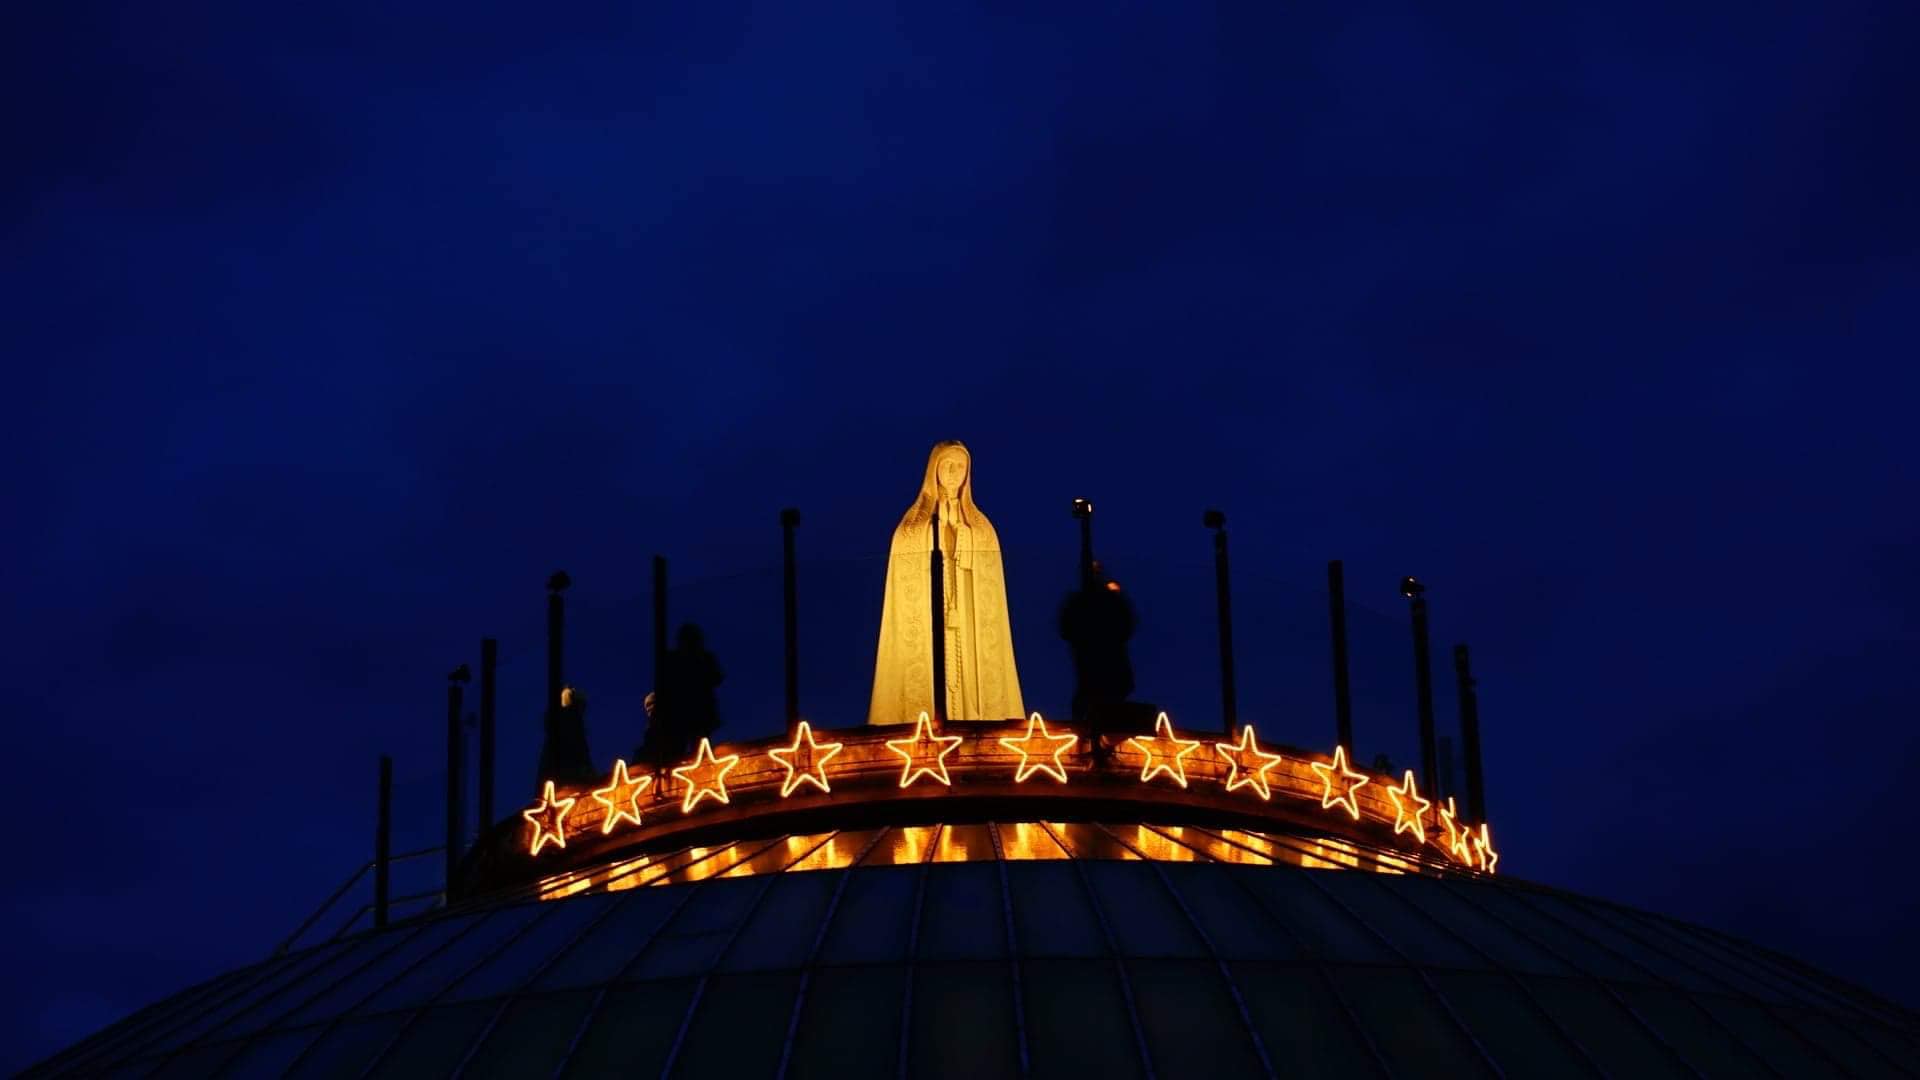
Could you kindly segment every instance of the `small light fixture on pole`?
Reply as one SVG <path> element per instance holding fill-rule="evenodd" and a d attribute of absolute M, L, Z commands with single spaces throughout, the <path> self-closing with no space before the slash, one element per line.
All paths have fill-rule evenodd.
<path fill-rule="evenodd" d="M 1089 499 L 1075 497 L 1072 501 L 1071 510 L 1072 516 L 1079 521 L 1080 531 L 1080 578 L 1083 588 L 1091 581 L 1093 570 L 1092 524 L 1093 506 Z"/>

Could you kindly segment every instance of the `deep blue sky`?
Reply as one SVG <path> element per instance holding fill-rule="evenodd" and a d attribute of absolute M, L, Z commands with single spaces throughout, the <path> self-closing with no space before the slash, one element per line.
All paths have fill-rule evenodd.
<path fill-rule="evenodd" d="M 636 739 L 648 554 L 674 558 L 677 613 L 705 619 L 728 670 L 727 731 L 752 736 L 777 725 L 777 508 L 806 511 L 809 700 L 823 725 L 859 719 L 887 536 L 939 437 L 975 447 L 979 498 L 1008 544 L 1019 654 L 1038 707 L 1063 710 L 1064 657 L 1044 623 L 1072 565 L 1071 495 L 1097 500 L 1103 548 L 1143 603 L 1143 690 L 1201 726 L 1213 720 L 1204 506 L 1225 507 L 1233 526 L 1249 709 L 1279 739 L 1324 750 L 1332 741 L 1317 604 L 1326 558 L 1344 557 L 1356 605 L 1361 751 L 1410 752 L 1409 664 L 1393 580 L 1412 571 L 1432 581 L 1439 644 L 1472 641 L 1482 682 L 1493 822 L 1512 873 L 1698 920 L 1783 949 L 1916 1006 L 1908 839 L 1920 752 L 1920 524 L 1914 318 L 1920 304 L 1915 7 L 1743 4 L 1736 13 L 1626 3 L 1572 16 L 1531 6 L 1302 5 L 859 6 L 699 4 L 101 5 L 13 5 L 2 33 L 6 167 L 0 171 L 6 621 L 0 687 L 12 825 L 0 1066 L 23 1064 L 170 990 L 262 955 L 368 853 L 375 755 L 397 755 L 407 841 L 436 834 L 443 674 L 490 632 L 503 640 L 503 797 L 530 794 L 544 575 L 563 566 L 577 579 L 577 660 L 600 757 Z"/>

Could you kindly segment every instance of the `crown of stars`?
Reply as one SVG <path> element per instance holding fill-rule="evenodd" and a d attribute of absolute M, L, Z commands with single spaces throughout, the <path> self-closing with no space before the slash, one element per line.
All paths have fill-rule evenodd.
<path fill-rule="evenodd" d="M 1243 787 L 1251 787 L 1264 802 L 1270 799 L 1271 791 L 1267 773 L 1283 760 L 1282 755 L 1259 749 L 1255 732 L 1251 725 L 1242 726 L 1240 741 L 1236 743 L 1214 743 L 1215 749 L 1230 765 L 1230 773 L 1225 781 L 1226 791 L 1231 792 Z"/>
<path fill-rule="evenodd" d="M 768 750 L 768 756 L 785 768 L 786 772 L 781 789 L 781 797 L 786 798 L 803 783 L 811 783 L 824 792 L 831 792 L 825 771 L 827 762 L 843 749 L 844 744 L 839 742 L 821 743 L 816 741 L 808 721 L 801 720 L 792 746 Z"/>
<path fill-rule="evenodd" d="M 1162 712 L 1157 715 L 1155 736 L 1135 736 L 1126 740 L 1126 744 L 1145 756 L 1140 777 L 1141 783 L 1150 782 L 1155 775 L 1165 773 L 1181 788 L 1188 786 L 1184 770 L 1184 758 L 1200 746 L 1200 741 L 1180 739 L 1175 736 L 1166 713 Z"/>
<path fill-rule="evenodd" d="M 1423 818 L 1432 806 L 1432 802 L 1418 795 L 1414 772 L 1410 769 L 1405 772 L 1402 786 L 1387 786 L 1387 794 L 1395 806 L 1396 818 L 1393 833 L 1411 832 L 1419 842 L 1424 843 L 1426 837 Z"/>
<path fill-rule="evenodd" d="M 536 856 L 548 842 L 562 849 L 566 847 L 564 831 L 566 816 L 577 800 L 571 797 L 562 799 L 556 797 L 554 783 L 550 780 L 545 782 L 543 794 L 539 806 L 522 811 L 522 817 L 534 827 L 533 837 L 530 843 L 530 854 Z"/>
<path fill-rule="evenodd" d="M 959 736 L 934 735 L 928 713 L 922 712 L 918 715 L 913 736 L 886 741 L 885 746 L 905 760 L 899 786 L 903 790 L 921 776 L 930 776 L 943 785 L 952 786 L 944 760 L 964 740 Z"/>
<path fill-rule="evenodd" d="M 1369 781 L 1366 774 L 1353 771 L 1348 767 L 1344 746 L 1337 746 L 1331 763 L 1316 762 L 1310 763 L 1310 768 L 1323 779 L 1322 809 L 1329 809 L 1337 805 L 1343 806 L 1355 821 L 1361 817 L 1355 793 Z"/>
<path fill-rule="evenodd" d="M 624 760 L 617 759 L 608 786 L 592 791 L 592 797 L 607 808 L 601 827 L 602 835 L 610 833 L 620 820 L 629 820 L 636 826 L 642 825 L 642 820 L 638 802 L 639 796 L 653 784 L 652 774 L 644 774 L 637 778 L 629 776 L 628 765 Z"/>
<path fill-rule="evenodd" d="M 724 780 L 727 774 L 740 763 L 740 755 L 732 754 L 717 759 L 713 753 L 709 740 L 703 736 L 692 763 L 672 769 L 672 775 L 687 784 L 681 807 L 683 814 L 689 812 L 703 798 L 713 798 L 724 805 L 730 801 Z"/>
<path fill-rule="evenodd" d="M 1474 863 L 1470 841 L 1472 833 L 1470 829 L 1457 821 L 1457 810 L 1454 797 L 1449 796 L 1444 807 L 1440 811 L 1440 819 L 1446 834 L 1446 846 L 1450 854 L 1471 867 Z"/>
<path fill-rule="evenodd" d="M 1049 733 L 1041 716 L 1037 712 L 1030 715 L 1029 726 L 1024 737 L 1003 736 L 998 740 L 1001 746 L 1021 754 L 1022 759 L 1016 770 L 1015 783 L 1022 783 L 1036 772 L 1043 772 L 1063 784 L 1067 782 L 1067 773 L 1059 757 L 1078 743 L 1078 736 L 1073 734 L 1056 735 Z"/>
<path fill-rule="evenodd" d="M 1166 713 L 1158 711 L 1151 734 L 1117 735 L 1092 758 L 1067 759 L 1088 736 L 1071 728 L 1055 733 L 1039 712 L 1030 713 L 1025 729 L 995 724 L 970 738 L 974 749 L 948 762 L 970 737 L 947 733 L 923 710 L 911 727 L 867 728 L 841 733 L 845 741 L 824 740 L 808 721 L 797 721 L 787 745 L 758 743 L 750 752 L 757 760 L 730 786 L 729 779 L 749 751 L 719 755 L 709 738 L 699 738 L 695 754 L 671 771 L 615 761 L 604 787 L 571 786 L 563 797 L 556 780 L 542 779 L 538 800 L 520 810 L 528 829 L 518 839 L 501 837 L 536 859 L 549 846 L 565 849 L 586 834 L 589 847 L 594 825 L 609 840 L 622 824 L 644 831 L 642 798 L 670 798 L 679 783 L 681 814 L 692 814 L 708 799 L 728 807 L 734 793 L 747 800 L 720 818 L 772 809 L 810 783 L 820 793 L 810 805 L 820 807 L 849 797 L 832 784 L 852 785 L 855 800 L 937 798 L 952 792 L 975 798 L 1006 789 L 1008 765 L 1018 786 L 1042 774 L 1064 788 L 1078 772 L 1080 784 L 1126 784 L 1136 758 L 1115 759 L 1104 747 L 1122 748 L 1139 756 L 1138 782 L 1149 789 L 1162 774 L 1184 793 L 1140 791 L 1141 798 L 1201 802 L 1233 815 L 1280 813 L 1271 805 L 1255 808 L 1236 792 L 1247 789 L 1266 803 L 1314 797 L 1304 772 L 1285 754 L 1264 748 L 1253 725 L 1240 725 L 1233 741 L 1204 740 L 1217 758 L 1202 757 L 1202 790 L 1192 790 L 1184 761 L 1203 745 L 1201 737 L 1182 738 Z M 1380 856 L 1389 867 L 1431 869 L 1441 862 L 1491 876 L 1501 860 L 1487 823 L 1463 820 L 1455 796 L 1423 796 L 1416 770 L 1404 769 L 1401 780 L 1352 767 L 1347 747 L 1337 744 L 1328 759 L 1302 761 L 1321 782 L 1320 807 L 1343 810 L 1366 833 L 1398 853 Z M 874 755 L 882 744 L 903 761 L 893 796 L 884 795 L 888 767 Z M 1363 810 L 1357 793 L 1374 779 L 1384 791 Z M 830 779 L 829 770 L 850 745 L 855 753 Z M 572 818 L 582 802 L 601 810 Z M 904 792 L 925 778 L 933 782 L 909 796 Z M 1041 783 L 1044 791 L 1022 788 L 1036 798 L 1056 789 Z M 1428 842 L 1443 850 L 1438 857 L 1424 852 Z"/>

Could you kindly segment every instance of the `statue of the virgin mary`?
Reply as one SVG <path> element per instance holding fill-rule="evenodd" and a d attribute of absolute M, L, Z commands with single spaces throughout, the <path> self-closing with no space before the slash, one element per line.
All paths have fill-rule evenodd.
<path fill-rule="evenodd" d="M 933 448 L 919 495 L 898 524 L 891 543 L 869 718 L 871 724 L 912 723 L 922 711 L 932 714 L 933 687 L 931 554 L 935 519 L 940 522 L 943 575 L 947 718 L 955 720 L 1007 721 L 1024 715 L 1010 632 L 1000 545 L 992 525 L 973 501 L 970 452 L 958 441 L 942 441 Z"/>

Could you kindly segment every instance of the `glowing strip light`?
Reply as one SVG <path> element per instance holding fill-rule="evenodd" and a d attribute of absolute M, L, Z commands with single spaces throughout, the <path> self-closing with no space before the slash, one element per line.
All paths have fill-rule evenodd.
<path fill-rule="evenodd" d="M 1485 823 L 1481 823 L 1472 839 L 1473 846 L 1479 858 L 1480 869 L 1489 874 L 1494 874 L 1499 857 L 1498 853 L 1492 848 L 1489 826 Z"/>
<path fill-rule="evenodd" d="M 1389 786 L 1386 790 L 1395 807 L 1396 815 L 1394 830 L 1396 836 L 1403 831 L 1413 833 L 1419 843 L 1425 843 L 1426 833 L 1422 819 L 1432 806 L 1432 802 L 1420 796 L 1417 790 L 1413 771 L 1409 769 L 1405 772 L 1402 787 Z M 1416 804 L 1412 812 L 1408 811 L 1408 803 Z"/>
<path fill-rule="evenodd" d="M 688 785 L 681 806 L 683 814 L 690 812 L 700 799 L 710 797 L 725 805 L 730 801 L 725 784 L 725 776 L 740 763 L 740 754 L 731 754 L 721 758 L 715 758 L 708 738 L 702 737 L 695 759 L 691 764 L 674 768 L 671 774 Z M 700 779 L 693 778 L 695 772 L 704 773 Z"/>
<path fill-rule="evenodd" d="M 1016 770 L 1015 783 L 1023 783 L 1036 772 L 1043 772 L 1063 784 L 1067 783 L 1066 769 L 1059 756 L 1072 749 L 1080 739 L 1077 735 L 1070 734 L 1056 735 L 1049 733 L 1040 714 L 1036 712 L 1031 715 L 1026 735 L 1020 738 L 1009 736 L 1001 737 L 998 741 L 1003 747 L 1021 753 L 1022 759 Z"/>
<path fill-rule="evenodd" d="M 952 786 L 944 759 L 964 740 L 959 736 L 934 735 L 928 714 L 922 711 L 917 718 L 914 736 L 886 741 L 888 749 L 901 756 L 905 762 L 898 788 L 905 789 L 922 775 L 931 776 L 944 786 Z M 930 755 L 932 764 L 926 763 Z"/>
<path fill-rule="evenodd" d="M 602 822 L 601 832 L 608 835 L 620 820 L 629 820 L 637 827 L 643 823 L 638 801 L 640 794 L 652 786 L 654 778 L 650 773 L 636 778 L 629 777 L 628 764 L 622 759 L 616 761 L 608 787 L 593 790 L 591 795 L 608 809 Z"/>
<path fill-rule="evenodd" d="M 1259 749 L 1254 729 L 1250 724 L 1242 727 L 1239 743 L 1214 743 L 1215 749 L 1230 765 L 1230 773 L 1224 784 L 1228 793 L 1250 785 L 1264 802 L 1270 800 L 1271 791 L 1267 773 L 1282 762 L 1282 755 Z M 1256 764 L 1249 766 L 1247 757 L 1256 758 Z"/>
<path fill-rule="evenodd" d="M 1446 846 L 1450 853 L 1468 866 L 1472 866 L 1474 862 L 1470 844 L 1471 830 L 1462 824 L 1457 824 L 1457 810 L 1454 797 L 1448 796 L 1445 807 L 1440 811 L 1440 818 L 1447 835 Z"/>
<path fill-rule="evenodd" d="M 562 849 L 566 846 L 564 831 L 566 816 L 577 800 L 571 797 L 563 799 L 557 799 L 553 781 L 545 781 L 544 791 L 540 804 L 534 808 L 522 811 L 522 817 L 534 826 L 534 834 L 530 844 L 530 854 L 536 857 L 547 843 L 551 843 Z"/>
<path fill-rule="evenodd" d="M 768 756 L 786 769 L 781 789 L 781 798 L 786 798 L 803 783 L 812 783 L 823 792 L 831 792 L 825 770 L 827 762 L 844 748 L 843 742 L 820 743 L 815 740 L 809 722 L 802 720 L 799 724 L 794 742 L 790 747 L 769 749 Z"/>
<path fill-rule="evenodd" d="M 1344 806 L 1352 819 L 1357 821 L 1361 817 L 1356 796 L 1357 791 L 1369 781 L 1366 774 L 1353 771 L 1348 766 L 1344 746 L 1336 746 L 1332 763 L 1314 762 L 1310 764 L 1311 769 L 1321 777 L 1325 786 L 1322 798 L 1322 809 L 1329 809 L 1337 805 Z M 1350 785 L 1341 783 L 1342 793 L 1336 796 L 1334 792 L 1336 774 L 1346 780 L 1358 781 Z"/>
<path fill-rule="evenodd" d="M 1143 783 L 1150 782 L 1155 775 L 1165 773 L 1184 789 L 1187 785 L 1183 758 L 1201 745 L 1199 740 L 1186 740 L 1175 737 L 1166 712 L 1160 712 L 1156 720 L 1156 733 L 1153 737 L 1134 736 L 1125 741 L 1146 757 L 1139 780 Z"/>

